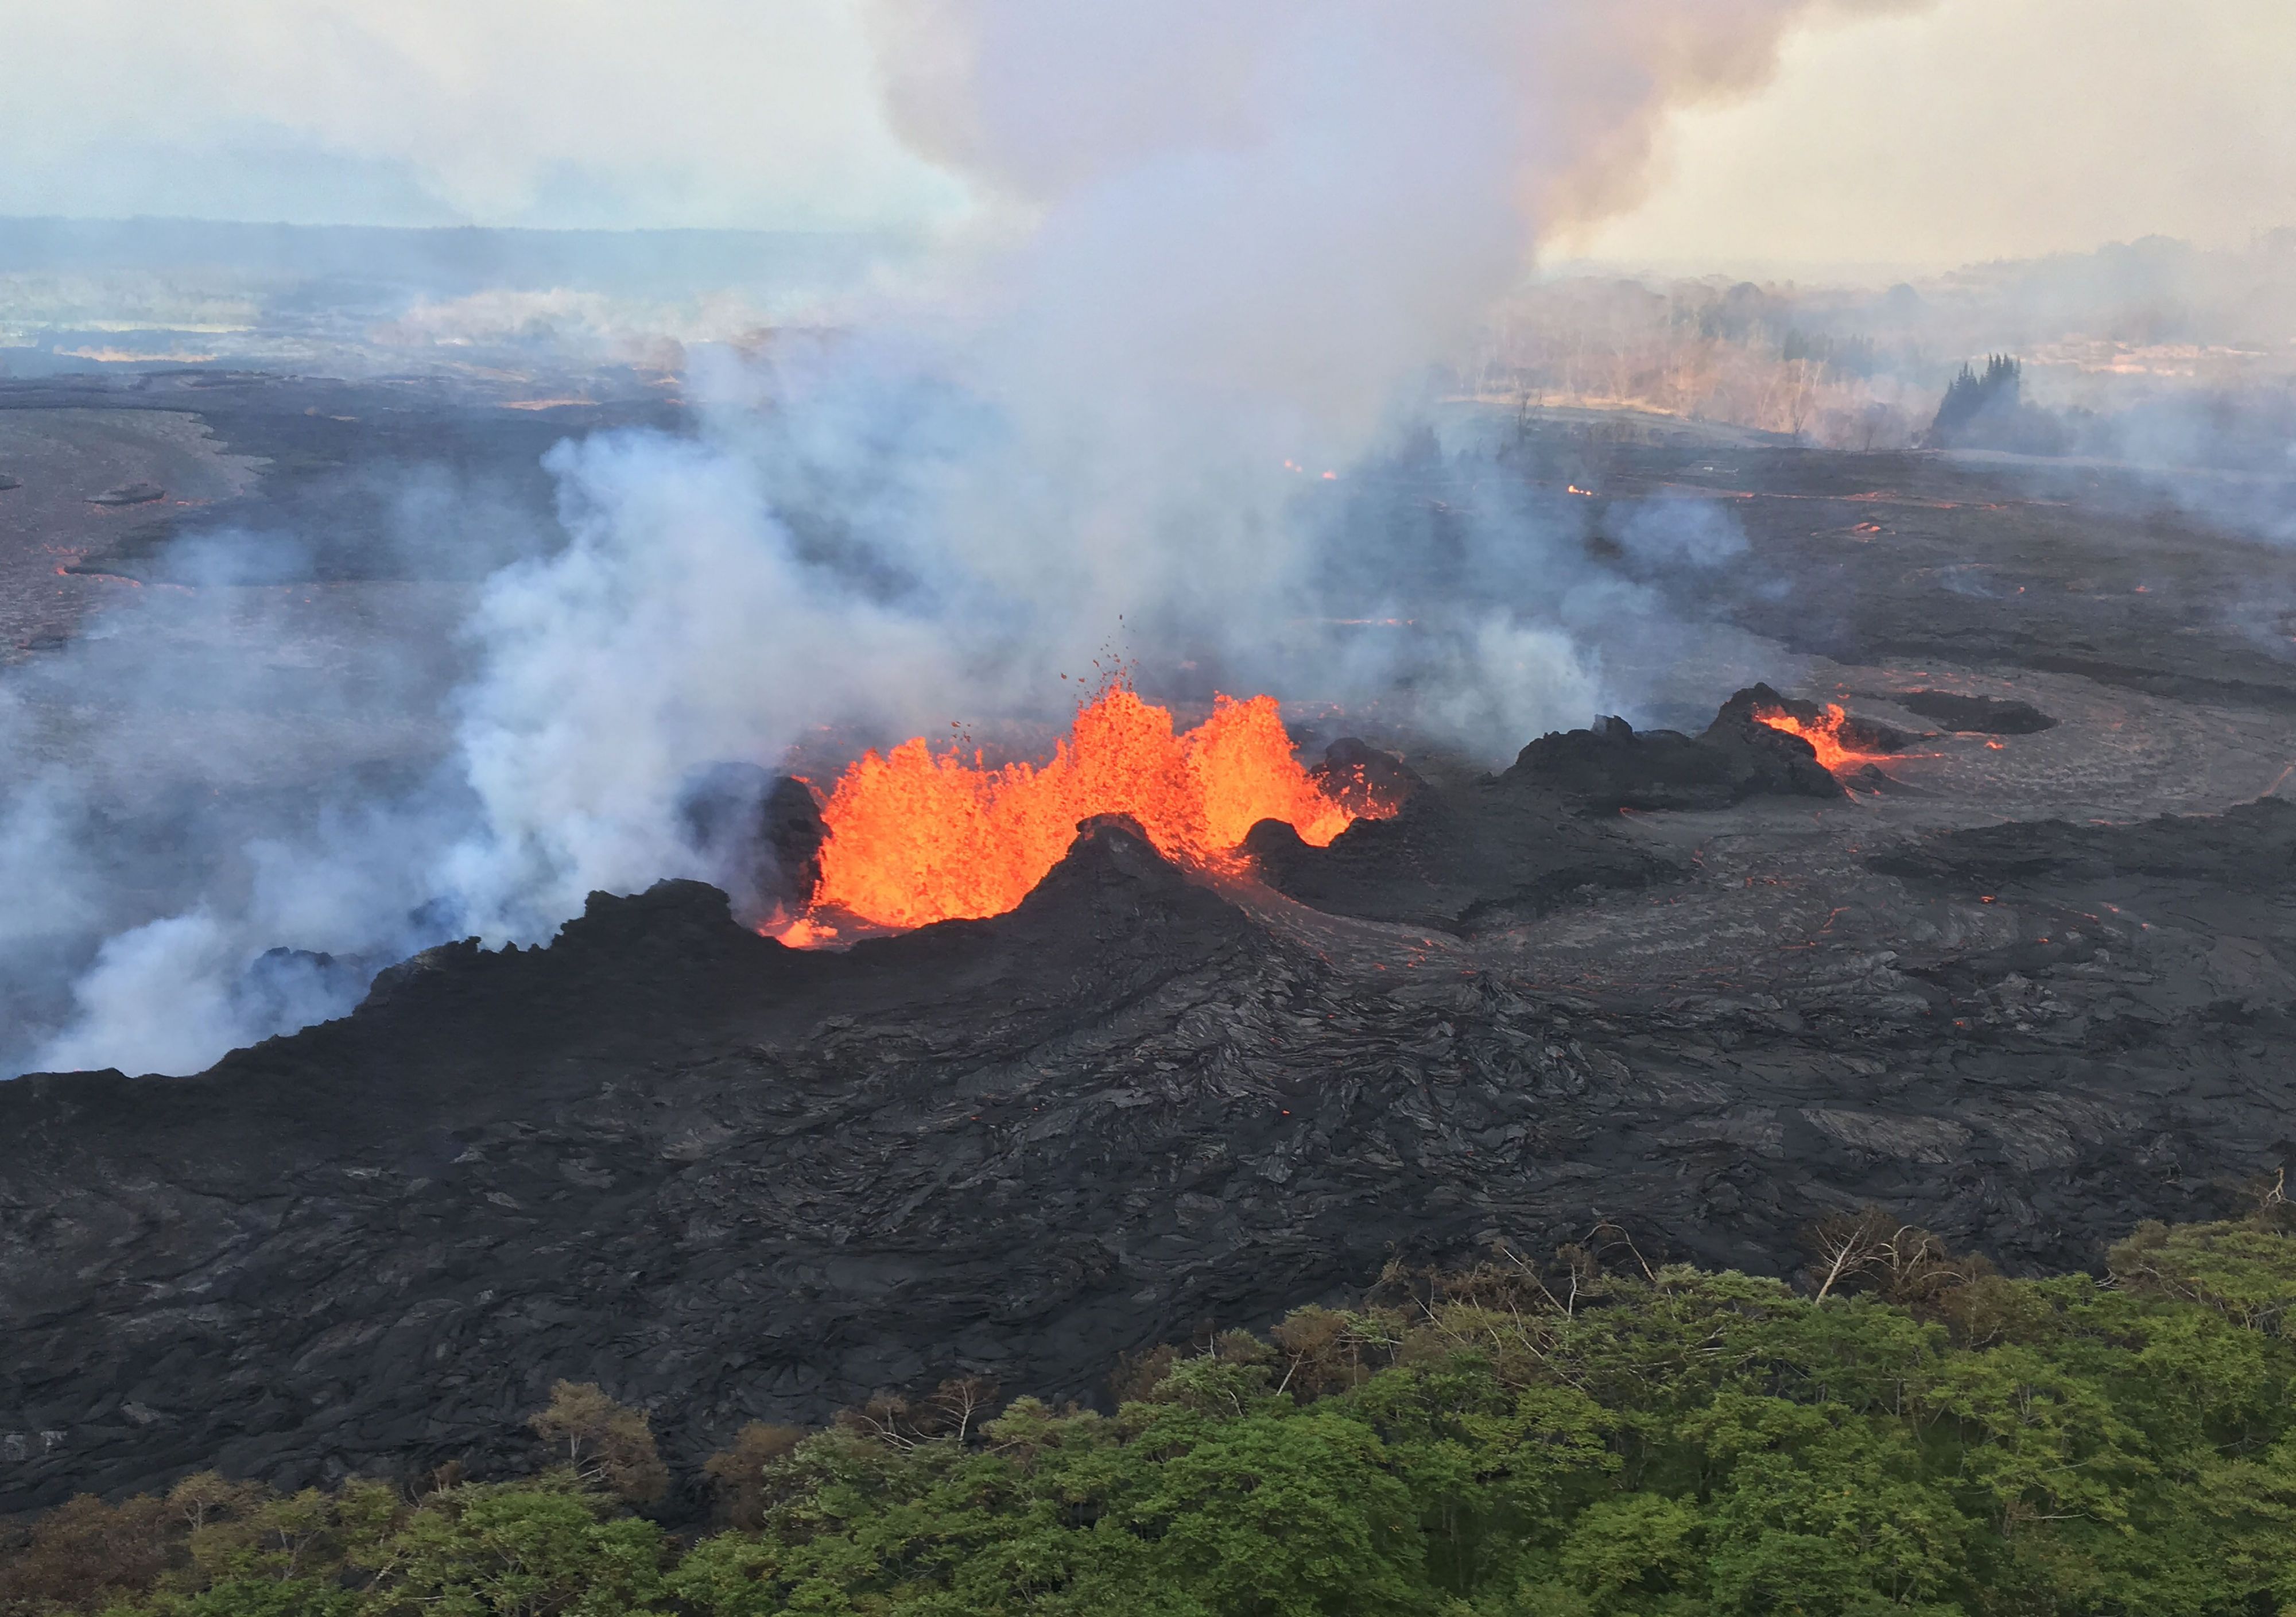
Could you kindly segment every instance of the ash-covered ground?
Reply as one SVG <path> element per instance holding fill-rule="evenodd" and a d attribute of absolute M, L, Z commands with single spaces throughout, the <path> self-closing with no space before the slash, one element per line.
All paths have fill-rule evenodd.
<path fill-rule="evenodd" d="M 791 952 L 735 926 L 719 893 L 692 882 L 594 903 L 549 948 L 490 954 L 453 944 L 386 972 L 355 1015 L 237 1053 L 198 1079 L 42 1075 L 0 1086 L 0 1509 L 145 1486 L 202 1464 L 280 1482 L 516 1457 L 519 1420 L 559 1377 L 597 1381 L 699 1444 L 965 1369 L 1048 1395 L 1094 1396 L 1119 1353 L 1357 1288 L 1392 1257 L 1456 1258 L 1498 1239 L 1536 1253 L 1609 1222 L 1646 1258 L 1788 1272 L 1810 1220 L 1871 1200 L 2017 1269 L 2087 1263 L 2137 1219 L 2220 1214 L 2295 1153 L 2296 808 L 2281 798 L 2296 759 L 2292 558 L 2207 521 L 2203 502 L 2102 469 L 1809 451 L 1739 434 L 1590 416 L 1546 422 L 1473 455 L 1405 459 L 1333 492 L 1332 521 L 1398 535 L 1429 598 L 1463 586 L 1454 530 L 1529 490 L 1588 503 L 1583 562 L 1673 599 L 1682 633 L 1604 647 L 1616 677 L 1646 691 L 1641 721 L 1542 743 L 1489 776 L 1369 711 L 1316 722 L 1397 749 L 1426 784 L 1394 821 L 1361 824 L 1324 852 L 1262 846 L 1264 880 L 1209 882 L 1170 867 L 1124 824 L 1099 823 L 1019 911 L 832 951 Z M 441 731 L 299 718 L 283 693 L 340 690 L 379 648 L 444 629 L 482 557 L 357 538 L 283 555 L 272 579 L 190 576 L 130 506 L 86 502 L 141 480 L 212 501 L 292 501 L 301 423 L 374 411 L 375 390 L 251 382 L 239 415 L 200 397 L 0 410 L 0 521 L 19 696 L 60 756 L 103 726 L 41 670 L 86 667 L 89 591 L 139 588 L 251 604 L 244 644 L 213 610 L 184 620 L 264 665 L 230 722 L 278 727 L 277 792 L 348 768 L 418 770 L 439 755 Z M 1685 740 L 1758 679 L 1902 733 L 1899 748 L 1828 785 L 1759 737 Z M 1636 512 L 1681 499 L 1726 505 L 1745 548 L 1670 570 L 1632 543 Z M 135 844 L 164 886 L 153 827 L 201 849 L 201 767 L 156 740 Z M 521 412 L 399 398 L 411 420 L 503 433 L 504 508 L 538 510 Z"/>

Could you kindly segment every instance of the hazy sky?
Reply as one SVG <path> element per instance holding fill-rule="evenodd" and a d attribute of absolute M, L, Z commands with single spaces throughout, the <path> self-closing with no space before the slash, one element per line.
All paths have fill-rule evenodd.
<path fill-rule="evenodd" d="M 0 213 L 116 217 L 136 214 L 324 223 L 747 226 L 821 226 L 902 220 L 948 203 L 949 186 L 898 147 L 878 114 L 870 53 L 847 0 L 36 0 L 9 7 L 0 70 Z"/>
<path fill-rule="evenodd" d="M 0 75 L 0 212 L 112 217 L 134 213 L 323 222 L 762 226 L 895 223 L 951 212 L 956 188 L 900 149 L 878 115 L 869 54 L 850 0 L 78 0 L 12 8 Z M 1561 242 L 1561 250 L 1643 261 L 1785 265 L 1808 261 L 1935 264 L 2073 248 L 2158 232 L 2229 243 L 2296 217 L 2296 0 L 1939 0 L 1910 13 L 1814 27 L 1791 39 L 1778 78 L 1751 102 L 1680 113 L 1650 195 L 1630 213 Z"/>
<path fill-rule="evenodd" d="M 2093 246 L 2153 233 L 2237 246 L 2256 230 L 2296 225 L 2296 0 L 1941 0 L 1921 12 L 1804 30 L 1789 41 L 1776 79 L 1753 101 L 1677 114 L 1655 190 L 1639 208 L 1569 244 L 1594 254 L 1644 260 L 1862 261 L 1942 265 Z"/>

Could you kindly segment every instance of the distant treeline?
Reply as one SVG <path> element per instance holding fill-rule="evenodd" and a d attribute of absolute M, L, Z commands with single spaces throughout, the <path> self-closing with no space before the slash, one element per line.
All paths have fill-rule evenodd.
<path fill-rule="evenodd" d="M 1906 354 L 1885 355 L 1874 336 L 1846 323 L 1865 314 L 1746 283 L 1724 287 L 1683 283 L 1661 291 L 1617 280 L 1578 280 L 1532 288 L 1504 311 L 1461 381 L 1478 395 L 1586 407 L 1645 410 L 1774 432 L 1831 447 L 1865 449 L 1905 447 L 1931 408 L 1933 383 L 1908 381 Z"/>
<path fill-rule="evenodd" d="M 2022 397 L 2022 362 L 2007 354 L 1992 354 L 1981 373 L 1965 362 L 1946 390 L 1923 441 L 1931 447 L 1977 447 L 2038 454 L 2064 454 L 2069 447 L 2067 426 L 2055 415 L 2032 407 Z"/>
<path fill-rule="evenodd" d="M 2013 1280 L 1872 1211 L 1816 1228 L 1809 1286 L 1628 1260 L 1622 1276 L 1577 1247 L 1535 1265 L 1501 1251 L 1466 1273 L 1390 1272 L 1361 1309 L 1302 1309 L 1261 1337 L 1235 1332 L 1122 1366 L 1113 1416 L 1023 1398 L 1000 1407 L 985 1383 L 952 1380 L 926 1398 L 882 1397 L 818 1432 L 753 1425 L 709 1463 L 721 1524 L 682 1539 L 642 1513 L 668 1481 L 644 1416 L 592 1387 L 564 1384 L 534 1423 L 559 1464 L 523 1482 L 472 1482 L 447 1473 L 411 1491 L 369 1481 L 287 1496 L 203 1473 L 161 1497 L 74 1500 L 30 1525 L 0 1557 L 0 1613 L 349 1617 L 503 1614 L 1029 1613 L 1271 1617 L 1347 1613 L 1472 1617 L 1719 1614 L 2271 1613 L 2296 1607 L 2296 1223 L 2276 1186 L 2243 1221 L 2140 1230 L 2112 1252 L 2107 1276 Z"/>

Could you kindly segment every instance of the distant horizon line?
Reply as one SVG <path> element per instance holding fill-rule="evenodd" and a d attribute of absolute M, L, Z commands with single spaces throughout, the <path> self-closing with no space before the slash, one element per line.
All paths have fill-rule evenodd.
<path fill-rule="evenodd" d="M 937 233 L 928 224 L 734 226 L 572 226 L 435 223 L 311 222 L 168 214 L 89 215 L 0 212 L 0 231 L 27 227 L 77 235 L 140 230 L 188 230 L 316 236 L 356 234 L 430 239 L 507 237 L 538 241 L 676 239 L 840 242 L 922 245 Z M 2190 238 L 2157 233 L 2046 252 L 1960 259 L 1759 259 L 1726 253 L 1709 259 L 1574 253 L 1528 259 L 1523 270 L 1524 285 L 1566 278 L 1601 277 L 1641 280 L 1726 279 L 1847 288 L 1931 280 L 1959 274 L 2156 246 L 2202 254 L 2240 253 L 2242 247 L 2202 244 Z M 2252 251 L 2296 239 L 2296 226 L 2253 231 L 2245 250 Z"/>
<path fill-rule="evenodd" d="M 145 214 L 89 216 L 44 213 L 26 214 L 0 212 L 0 225 L 120 226 L 182 226 L 291 231 L 365 231 L 430 234 L 471 234 L 555 235 L 751 235 L 913 236 L 926 234 L 921 227 L 888 225 L 815 226 L 561 226 L 456 224 L 321 223 L 183 215 Z"/>
<path fill-rule="evenodd" d="M 1913 280 L 2011 266 L 2042 264 L 2055 259 L 2090 258 L 2115 250 L 2132 250 L 2153 246 L 2201 254 L 2230 254 L 2296 244 L 2296 225 L 2255 229 L 2244 245 L 2205 244 L 2192 238 L 2159 232 L 2098 242 L 2090 246 L 1973 258 L 1839 259 L 1758 259 L 1742 255 L 1718 255 L 1712 259 L 1630 255 L 1571 254 L 1537 263 L 1532 273 L 1538 276 L 1613 275 L 1626 278 L 1733 276 L 1750 281 L 1820 274 L 1848 278 Z"/>

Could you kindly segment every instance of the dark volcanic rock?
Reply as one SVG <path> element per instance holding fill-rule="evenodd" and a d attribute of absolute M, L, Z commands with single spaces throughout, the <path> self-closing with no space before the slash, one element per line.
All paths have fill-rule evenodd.
<path fill-rule="evenodd" d="M 1372 748 L 1359 738 L 1343 737 L 1329 744 L 1323 759 L 1307 772 L 1320 792 L 1354 814 L 1390 813 L 1428 786 L 1424 780 L 1395 755 Z"/>
<path fill-rule="evenodd" d="M 1543 915 L 1595 891 L 1632 889 L 1677 879 L 1680 869 L 1590 817 L 1625 807 L 1719 806 L 1771 783 L 1807 789 L 1790 751 L 1706 744 L 1670 732 L 1639 735 L 1614 718 L 1600 732 L 1577 731 L 1533 742 L 1508 771 L 1477 781 L 1436 787 L 1389 756 L 1350 739 L 1333 743 L 1316 775 L 1357 786 L 1365 801 L 1400 807 L 1388 817 L 1358 819 L 1325 848 L 1311 847 L 1284 821 L 1269 820 L 1254 826 L 1243 845 L 1262 879 L 1286 896 L 1332 914 L 1466 934 Z M 1816 767 L 1807 743 L 1780 736 L 1804 755 Z"/>
<path fill-rule="evenodd" d="M 1749 1000 L 1661 1004 L 1561 997 L 1442 961 L 1360 967 L 1269 932 L 1163 862 L 1131 826 L 1103 821 L 1012 915 L 933 927 L 838 953 L 791 951 L 734 925 L 721 893 L 687 882 L 593 903 L 547 949 L 439 948 L 386 973 L 355 1015 L 241 1052 L 193 1079 L 55 1074 L 0 1085 L 0 1511 L 160 1484 L 200 1465 L 291 1485 L 355 1470 L 407 1475 L 456 1457 L 485 1471 L 529 1457 L 521 1421 L 565 1376 L 648 1407 L 683 1469 L 749 1419 L 816 1421 L 875 1391 L 971 1370 L 1054 1397 L 1093 1395 L 1119 1352 L 1348 1292 L 1395 1256 L 1458 1259 L 1500 1235 L 1537 1252 L 1619 1217 L 1649 1255 L 1777 1272 L 1800 1263 L 1797 1234 L 1814 1216 L 1873 1199 L 2018 1268 L 2089 1261 L 2139 1218 L 2215 1216 L 2289 1131 L 2288 1013 L 2266 1004 L 2228 1022 L 2171 1005 L 2121 1009 L 2096 985 L 2095 1012 L 1934 1016 L 1889 973 L 1790 1013 Z M 1491 782 L 1477 800 L 1522 840 L 1595 828 L 1558 812 L 1509 821 L 1518 790 Z M 1447 801 L 1428 793 L 1365 832 L 1439 841 Z"/>
<path fill-rule="evenodd" d="M 1708 729 L 1694 737 L 1672 731 L 1636 731 L 1622 719 L 1611 717 L 1595 728 L 1546 735 L 1527 745 L 1501 779 L 1535 786 L 1572 799 L 1593 813 L 1724 808 L 1753 797 L 1773 795 L 1839 799 L 1844 790 L 1806 740 L 1759 721 L 1757 714 L 1784 713 L 1810 723 L 1827 717 L 1822 705 L 1784 696 L 1765 683 L 1735 692 L 1721 707 Z M 1876 753 L 1899 751 L 1913 739 L 1888 726 L 1850 716 L 1839 734 L 1853 748 Z"/>
<path fill-rule="evenodd" d="M 784 776 L 778 779 L 761 804 L 759 838 L 772 855 L 777 879 L 776 892 L 794 908 L 810 901 L 821 878 L 820 852 L 827 834 L 820 807 L 808 784 Z"/>
<path fill-rule="evenodd" d="M 1004 1320 L 1019 1352 L 1107 1360 L 1134 1326 L 1119 1297 L 1068 1347 L 1033 1335 L 1031 1313 L 1111 1270 L 1111 1251 L 1063 1227 L 1033 1256 L 1020 1244 L 1058 1192 L 1008 1187 L 1000 1162 L 1039 1122 L 1038 1061 L 1080 1062 L 1183 973 L 1250 981 L 1256 932 L 1233 907 L 1181 878 L 1131 827 L 1103 825 L 1011 915 L 938 927 L 834 954 L 792 951 L 732 924 L 723 894 L 692 882 L 593 903 L 546 950 L 437 948 L 385 973 L 355 1016 L 239 1052 L 196 1079 L 36 1075 L 0 1086 L 0 1125 L 12 1149 L 0 1173 L 0 1461 L 30 1441 L 32 1460 L 0 1465 L 0 1511 L 74 1487 L 145 1482 L 215 1457 L 229 1469 L 315 1477 L 404 1453 L 500 1453 L 555 1368 L 709 1409 L 737 1379 L 748 1401 L 819 1414 L 871 1387 L 911 1380 L 927 1353 L 972 1352 Z M 1001 1229 L 977 1249 L 949 1248 L 929 1231 L 970 1206 Z M 946 1138 L 906 1167 L 880 1161 L 879 1127 Z M 851 1317 L 858 1300 L 931 1323 L 913 1341 Z"/>
<path fill-rule="evenodd" d="M 749 921 L 802 908 L 810 899 L 820 880 L 819 854 L 826 834 L 818 802 L 807 783 L 745 763 L 722 763 L 698 771 L 685 783 L 679 810 L 688 844 L 706 858 L 725 883 L 737 916 Z"/>
<path fill-rule="evenodd" d="M 2003 735 L 2030 735 L 2054 727 L 2058 720 L 2025 702 L 1982 696 L 1974 697 L 1926 689 L 1900 694 L 1892 699 L 1901 706 L 1939 724 L 1943 728 L 1952 732 Z"/>
<path fill-rule="evenodd" d="M 139 481 L 119 486 L 90 497 L 87 503 L 104 506 L 121 506 L 154 502 L 165 497 L 166 490 L 160 485 L 146 481 Z"/>
<path fill-rule="evenodd" d="M 2106 1005 L 2131 1014 L 2159 1015 L 2165 1004 L 2217 1006 L 2235 1028 L 2257 1016 L 2259 1039 L 2296 999 L 2296 806 L 2269 797 L 2213 816 L 2163 817 L 2132 824 L 2023 822 L 1935 834 L 1918 846 L 1872 858 L 1871 868 L 1913 882 L 2015 908 L 2022 923 L 2014 940 L 1914 970 L 1956 997 L 1956 1008 L 1997 1022 L 2078 990 L 2124 985 L 2125 1003 Z M 2269 1137 L 2284 1142 L 2296 1128 L 2282 1117 Z"/>
<path fill-rule="evenodd" d="M 1825 704 L 1786 697 L 1762 682 L 1737 692 L 1725 702 L 1702 739 L 1721 743 L 1744 739 L 1764 747 L 1772 744 L 1767 738 L 1783 735 L 1788 742 L 1800 740 L 1759 722 L 1757 714 L 1783 714 L 1811 725 L 1829 717 Z M 1883 723 L 1847 714 L 1837 734 L 1843 743 L 1856 751 L 1887 754 L 1903 751 L 1916 739 Z"/>
<path fill-rule="evenodd" d="M 6 473 L 0 473 L 0 493 L 22 487 L 20 479 Z"/>
<path fill-rule="evenodd" d="M 2296 898 L 2296 806 L 2278 798 L 2263 798 L 2216 815 L 2164 816 L 2132 824 L 2051 821 L 2022 822 L 1936 833 L 1918 846 L 1873 857 L 1868 866 L 1885 874 L 1969 888 L 2049 890 L 2114 899 L 2168 882 L 2191 882 L 2233 901 Z"/>
<path fill-rule="evenodd" d="M 1636 732 L 1623 720 L 1612 717 L 1599 728 L 1550 734 L 1528 744 L 1500 779 L 1561 794 L 1596 815 L 1620 810 L 1710 809 L 1723 808 L 1757 795 L 1794 795 L 1839 799 L 1843 791 L 1805 740 L 1748 720 L 1743 724 L 1718 722 L 1695 739 L 1674 731 Z"/>
<path fill-rule="evenodd" d="M 1547 913 L 1590 889 L 1634 888 L 1676 878 L 1677 868 L 1599 825 L 1588 824 L 1553 794 L 1505 776 L 1439 791 L 1423 788 L 1388 819 L 1358 819 L 1325 848 L 1310 847 L 1284 822 L 1268 819 L 1253 827 L 1243 846 L 1263 880 L 1289 897 L 1330 913 L 1465 933 Z"/>

